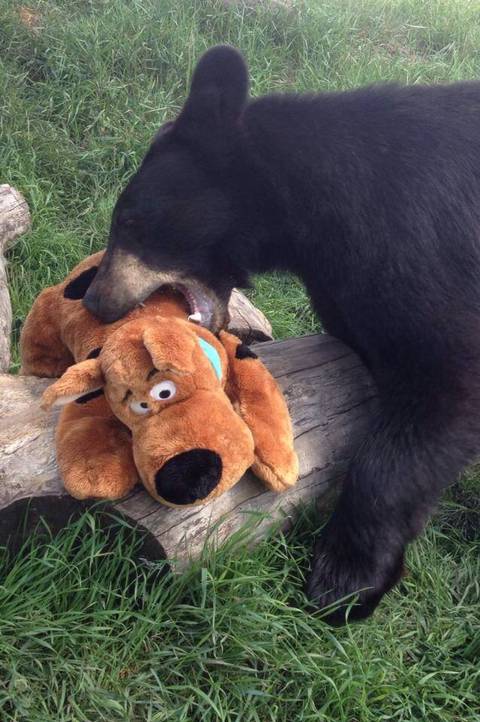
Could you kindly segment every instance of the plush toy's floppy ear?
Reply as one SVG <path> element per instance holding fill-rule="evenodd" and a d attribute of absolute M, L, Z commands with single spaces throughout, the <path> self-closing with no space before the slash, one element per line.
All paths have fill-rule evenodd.
<path fill-rule="evenodd" d="M 83 299 L 87 291 L 96 275 L 99 267 L 95 265 L 81 272 L 80 274 L 68 282 L 64 289 L 64 293 L 63 294 L 64 298 L 71 300 L 78 300 Z"/>
<path fill-rule="evenodd" d="M 226 391 L 235 409 L 249 427 L 254 439 L 255 448 L 254 453 L 255 459 L 252 469 L 256 475 L 264 481 L 268 487 L 277 492 L 284 491 L 296 483 L 298 476 L 298 459 L 293 447 L 293 433 L 288 409 L 284 398 L 275 380 L 255 354 L 236 337 L 223 331 L 218 336 L 228 355 L 229 373 Z"/>
<path fill-rule="evenodd" d="M 54 406 L 63 406 L 73 401 L 83 399 L 86 401 L 101 391 L 104 385 L 104 380 L 99 359 L 95 358 L 83 361 L 69 367 L 61 377 L 57 381 L 47 388 L 42 397 L 42 408 L 47 410 Z"/>

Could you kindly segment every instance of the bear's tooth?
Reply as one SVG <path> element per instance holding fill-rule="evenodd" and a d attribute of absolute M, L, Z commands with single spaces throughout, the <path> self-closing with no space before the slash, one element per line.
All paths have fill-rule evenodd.
<path fill-rule="evenodd" d="M 202 317 L 202 316 L 200 312 L 196 312 L 192 314 L 190 314 L 187 319 L 195 323 L 201 323 Z"/>

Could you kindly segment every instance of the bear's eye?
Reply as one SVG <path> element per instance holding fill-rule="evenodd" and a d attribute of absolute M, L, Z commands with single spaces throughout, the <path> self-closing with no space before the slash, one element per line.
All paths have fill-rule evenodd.
<path fill-rule="evenodd" d="M 173 382 L 169 380 L 165 380 L 153 386 L 150 392 L 152 398 L 158 401 L 165 401 L 170 399 L 174 397 L 176 393 L 176 386 Z"/>
<path fill-rule="evenodd" d="M 139 401 L 132 401 L 129 405 L 131 410 L 135 413 L 141 415 L 143 415 L 149 412 L 149 407 L 147 402 Z"/>

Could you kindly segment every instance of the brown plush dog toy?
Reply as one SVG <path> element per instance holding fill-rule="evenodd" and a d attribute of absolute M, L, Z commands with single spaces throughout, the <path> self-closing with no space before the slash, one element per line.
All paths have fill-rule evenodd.
<path fill-rule="evenodd" d="M 298 465 L 287 406 L 272 376 L 249 348 L 233 335 L 221 331 L 218 337 L 188 320 L 191 309 L 184 294 L 172 288 L 157 291 L 142 305 L 114 324 L 103 325 L 86 310 L 81 302 L 101 260 L 102 252 L 83 260 L 61 284 L 45 289 L 35 302 L 25 322 L 21 338 L 22 373 L 46 377 L 61 377 L 43 393 L 43 407 L 63 406 L 56 434 L 57 459 L 67 491 L 76 498 L 121 498 L 140 480 L 156 500 L 174 506 L 208 502 L 233 486 L 250 466 L 272 491 L 283 492 L 297 481 Z"/>

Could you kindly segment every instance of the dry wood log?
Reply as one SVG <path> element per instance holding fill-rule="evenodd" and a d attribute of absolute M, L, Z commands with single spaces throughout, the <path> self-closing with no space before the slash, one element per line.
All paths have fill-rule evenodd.
<path fill-rule="evenodd" d="M 220 541 L 242 525 L 249 515 L 266 512 L 272 517 L 291 515 L 294 508 L 300 502 L 324 495 L 342 476 L 365 431 L 376 404 L 374 386 L 357 356 L 341 343 L 329 336 L 310 336 L 279 342 L 262 343 L 255 348 L 278 381 L 286 396 L 293 421 L 301 474 L 299 484 L 283 496 L 267 492 L 258 480 L 248 474 L 228 493 L 206 506 L 174 509 L 161 506 L 141 489 L 135 490 L 128 498 L 112 504 L 113 508 L 146 529 L 152 547 L 160 554 L 160 547 L 180 565 L 199 554 L 213 527 L 217 525 L 213 540 Z M 49 380 L 5 375 L 0 375 L 0 543 L 4 543 L 5 535 L 12 534 L 19 519 L 19 500 L 35 497 L 41 514 L 50 522 L 56 522 L 72 510 L 72 500 L 64 495 L 55 462 L 53 439 L 56 415 L 43 413 L 39 407 L 39 397 Z M 263 519 L 258 526 L 258 534 L 265 532 L 269 519 Z"/>
<path fill-rule="evenodd" d="M 10 300 L 7 284 L 6 269 L 6 262 L 4 256 L 5 251 L 12 246 L 16 239 L 30 227 L 31 220 L 27 203 L 20 193 L 10 186 L 3 183 L 0 187 L 0 371 L 8 370 L 10 363 L 10 339 L 12 316 Z"/>

